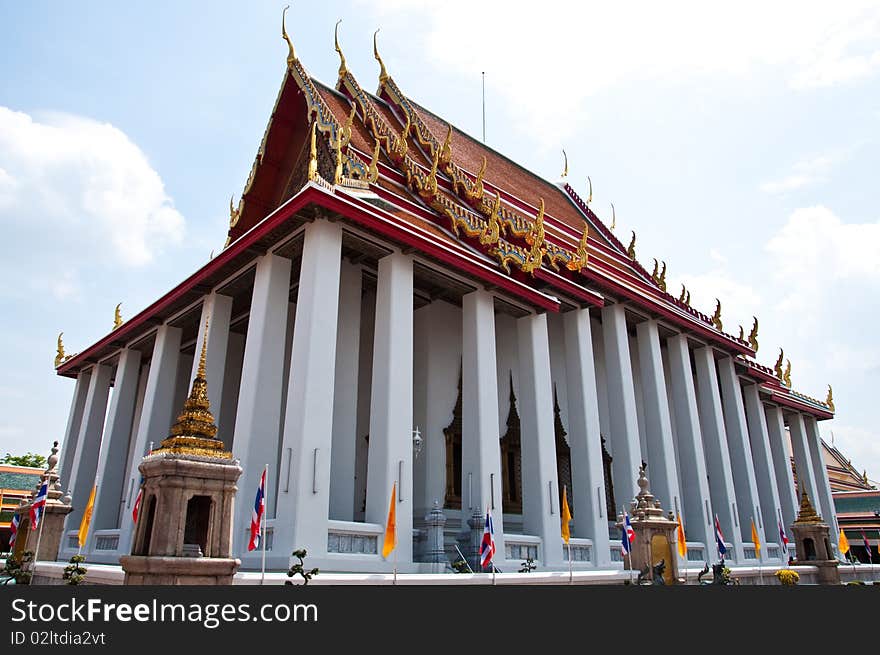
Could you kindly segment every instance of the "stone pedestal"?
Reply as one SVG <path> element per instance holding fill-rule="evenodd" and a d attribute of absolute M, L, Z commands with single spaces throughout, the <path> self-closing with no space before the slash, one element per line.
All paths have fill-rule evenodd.
<path fill-rule="evenodd" d="M 66 516 L 73 510 L 70 494 L 63 495 L 57 471 L 58 455 L 58 442 L 55 441 L 47 462 L 47 466 L 28 502 L 22 503 L 16 510 L 20 519 L 13 555 L 19 562 L 24 551 L 36 551 L 39 539 L 39 552 L 35 553 L 35 561 L 56 561 L 64 534 L 64 524 Z M 46 504 L 40 520 L 42 524 L 42 535 L 39 527 L 35 530 L 31 530 L 30 512 L 33 501 L 44 481 L 48 481 L 48 491 Z"/>
<path fill-rule="evenodd" d="M 645 573 L 643 578 L 659 585 L 672 585 L 678 582 L 679 566 L 676 548 L 676 536 L 677 524 L 671 512 L 665 514 L 659 499 L 654 498 L 648 487 L 644 464 L 639 470 L 638 485 L 640 490 L 630 507 L 630 520 L 635 536 L 630 555 L 631 569 Z M 621 514 L 616 525 L 623 528 L 624 519 Z"/>
<path fill-rule="evenodd" d="M 231 558 L 233 513 L 237 481 L 242 471 L 238 461 L 223 449 L 223 442 L 215 438 L 217 429 L 210 411 L 205 376 L 205 358 L 207 339 L 203 339 L 200 362 L 190 395 L 169 436 L 159 448 L 142 460 L 139 470 L 143 478 L 141 503 L 130 556 L 122 556 L 119 561 L 125 573 L 124 584 L 152 584 L 197 585 L 231 584 L 241 560 Z"/>
<path fill-rule="evenodd" d="M 805 491 L 802 495 L 799 514 L 792 526 L 796 548 L 796 564 L 810 565 L 818 567 L 818 583 L 833 585 L 840 584 L 839 564 L 834 556 L 829 537 L 829 527 L 815 511 Z"/>

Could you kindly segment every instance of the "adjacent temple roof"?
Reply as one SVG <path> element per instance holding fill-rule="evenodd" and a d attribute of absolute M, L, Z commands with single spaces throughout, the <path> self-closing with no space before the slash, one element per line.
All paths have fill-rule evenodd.
<path fill-rule="evenodd" d="M 312 79 L 297 56 L 282 19 L 282 36 L 288 45 L 287 68 L 254 163 L 237 206 L 230 202 L 230 225 L 225 251 L 181 285 L 202 286 L 212 279 L 212 267 L 229 266 L 270 231 L 279 227 L 286 209 L 321 195 L 319 205 L 353 217 L 359 224 L 496 287 L 500 287 L 540 309 L 558 311 L 563 304 L 603 306 L 606 296 L 627 300 L 738 357 L 745 374 L 755 377 L 777 402 L 830 419 L 834 410 L 826 403 L 792 392 L 788 375 L 757 363 L 757 318 L 749 336 L 724 332 L 719 301 L 711 317 L 690 306 L 690 294 L 683 289 L 678 299 L 666 291 L 666 263 L 649 273 L 637 260 L 635 233 L 626 247 L 563 178 L 554 184 L 531 172 L 409 99 L 389 74 L 374 42 L 374 55 L 380 67 L 377 93 L 366 92 L 349 70 L 337 38 L 340 66 L 335 88 Z M 64 357 L 59 338 L 58 371 L 69 375 L 86 360 L 82 355 Z M 141 314 L 159 311 L 187 292 L 179 287 Z M 128 324 L 123 324 L 94 347 L 110 347 L 124 338 Z"/>

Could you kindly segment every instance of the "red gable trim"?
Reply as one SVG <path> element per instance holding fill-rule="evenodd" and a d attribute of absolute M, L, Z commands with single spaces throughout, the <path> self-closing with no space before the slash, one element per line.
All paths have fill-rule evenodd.
<path fill-rule="evenodd" d="M 765 385 L 760 388 L 769 393 L 772 401 L 778 403 L 796 411 L 809 414 L 813 416 L 818 420 L 832 419 L 835 415 L 828 410 L 824 410 L 800 400 L 796 397 L 791 395 L 786 391 L 769 387 Z"/>

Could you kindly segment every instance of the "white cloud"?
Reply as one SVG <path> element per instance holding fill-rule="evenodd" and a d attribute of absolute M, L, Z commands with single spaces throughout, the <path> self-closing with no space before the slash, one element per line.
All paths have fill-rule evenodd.
<path fill-rule="evenodd" d="M 493 0 L 477 3 L 466 0 L 431 3 L 424 0 L 380 0 L 362 4 L 378 13 L 379 22 L 392 22 L 409 31 L 412 43 L 422 43 L 427 59 L 440 69 L 471 76 L 486 70 L 487 85 L 503 98 L 524 130 L 540 129 L 544 138 L 559 141 L 573 129 L 573 121 L 548 121 L 547 116 L 583 116 L 586 99 L 617 85 L 653 81 L 675 82 L 708 74 L 749 76 L 771 67 L 779 69 L 793 88 L 802 89 L 854 81 L 872 75 L 880 66 L 880 4 L 867 0 L 831 4 L 820 0 L 768 3 L 761 0 L 750 0 L 724 5 L 693 0 L 675 3 L 639 2 L 616 3 L 544 1 L 539 3 Z"/>
<path fill-rule="evenodd" d="M 782 193 L 794 190 L 820 182 L 825 181 L 830 170 L 844 155 L 821 155 L 812 158 L 800 160 L 793 165 L 791 174 L 779 180 L 764 183 L 760 187 L 761 191 L 768 193 Z"/>
<path fill-rule="evenodd" d="M 869 479 L 877 485 L 880 478 L 880 471 L 877 467 L 880 462 L 880 441 L 876 437 L 876 432 L 861 427 L 835 422 L 822 429 L 822 438 L 831 443 L 831 431 L 834 437 L 834 444 L 850 461 L 853 466 L 860 472 L 867 470 Z"/>
<path fill-rule="evenodd" d="M 721 300 L 722 308 L 721 317 L 724 331 L 735 336 L 739 333 L 738 326 L 742 325 L 746 334 L 750 331 L 753 317 L 761 303 L 761 295 L 755 288 L 734 279 L 734 275 L 726 269 L 727 258 L 714 248 L 709 253 L 717 265 L 713 270 L 698 274 L 685 274 L 678 278 L 672 278 L 668 288 L 677 298 L 683 282 L 691 294 L 691 306 L 709 316 L 714 314 L 717 299 Z"/>
<path fill-rule="evenodd" d="M 53 114 L 40 121 L 27 114 L 0 106 L 0 218 L 14 235 L 28 235 L 62 258 L 66 265 L 80 261 L 107 261 L 137 268 L 148 263 L 167 246 L 181 243 L 184 231 L 184 220 L 166 193 L 161 179 L 144 154 L 123 132 L 111 125 L 65 114 Z M 62 284 L 54 291 L 63 295 L 71 291 Z"/>

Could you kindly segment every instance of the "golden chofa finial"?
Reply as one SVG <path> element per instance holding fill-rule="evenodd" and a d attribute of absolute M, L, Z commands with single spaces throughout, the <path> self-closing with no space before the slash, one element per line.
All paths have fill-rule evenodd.
<path fill-rule="evenodd" d="M 681 293 L 679 297 L 679 301 L 683 303 L 685 302 L 686 294 L 686 287 L 684 283 L 682 283 L 681 286 Z"/>
<path fill-rule="evenodd" d="M 721 320 L 721 304 L 720 300 L 716 297 L 716 308 L 711 320 L 716 329 L 723 332 L 723 324 Z"/>
<path fill-rule="evenodd" d="M 310 151 L 308 169 L 308 181 L 316 181 L 318 177 L 317 165 L 316 136 L 317 123 L 316 121 L 312 123 L 312 127 L 310 141 Z"/>
<path fill-rule="evenodd" d="M 367 182 L 373 184 L 377 182 L 379 175 L 378 166 L 378 162 L 380 150 L 380 143 L 377 138 L 375 142 L 375 148 L 369 165 L 367 177 Z"/>
<path fill-rule="evenodd" d="M 739 332 L 738 339 L 739 341 L 743 341 L 745 340 L 744 329 L 742 325 L 739 325 Z"/>
<path fill-rule="evenodd" d="M 589 231 L 589 225 L 587 221 L 584 221 L 584 229 L 574 257 L 567 262 L 566 267 L 570 270 L 575 271 L 579 271 L 588 264 L 589 259 L 587 246 Z"/>
<path fill-rule="evenodd" d="M 631 241 L 627 249 L 627 256 L 631 259 L 635 260 L 636 256 L 635 248 L 636 240 L 636 235 L 635 231 L 632 231 L 632 236 Z"/>
<path fill-rule="evenodd" d="M 661 261 L 662 267 L 659 277 L 658 283 L 662 291 L 666 292 L 667 288 L 666 281 L 666 276 L 667 266 L 665 261 Z"/>
<path fill-rule="evenodd" d="M 334 43 L 335 49 L 340 58 L 340 65 L 338 71 L 338 77 L 341 78 L 345 76 L 348 72 L 344 55 L 341 50 L 338 39 L 338 27 L 342 20 L 340 18 L 336 23 L 334 30 Z"/>
<path fill-rule="evenodd" d="M 757 339 L 758 333 L 758 318 L 753 316 L 754 321 L 753 326 L 749 334 L 748 339 L 749 344 L 752 349 L 757 353 L 759 344 Z"/>
<path fill-rule="evenodd" d="M 380 69 L 379 80 L 380 88 L 385 85 L 389 78 L 388 74 L 383 61 L 380 56 L 378 52 L 377 43 L 377 35 L 380 30 L 378 28 L 374 33 L 374 56 L 380 65 Z"/>
<path fill-rule="evenodd" d="M 114 323 L 113 328 L 114 330 L 120 327 L 123 322 L 120 309 L 122 303 L 118 303 L 116 307 L 114 313 Z"/>
<path fill-rule="evenodd" d="M 284 8 L 282 15 L 282 38 L 286 41 L 289 48 L 289 53 L 287 59 L 288 68 L 292 68 L 296 60 L 296 56 L 294 47 L 286 31 L 285 22 L 285 16 L 286 12 L 289 8 L 289 5 Z"/>
<path fill-rule="evenodd" d="M 789 359 L 786 359 L 786 368 L 782 378 L 785 385 L 790 389 L 792 385 L 791 378 L 791 364 Z"/>
<path fill-rule="evenodd" d="M 54 361 L 54 365 L 56 369 L 64 360 L 65 356 L 64 346 L 62 340 L 63 332 L 60 332 L 57 338 L 57 352 Z"/>
<path fill-rule="evenodd" d="M 784 352 L 782 348 L 780 348 L 780 353 L 778 358 L 774 366 L 774 372 L 777 378 L 781 380 L 783 379 L 782 363 L 784 356 Z"/>
<path fill-rule="evenodd" d="M 233 204 L 234 196 L 230 196 L 229 209 L 230 218 L 229 219 L 230 228 L 235 227 L 240 217 L 241 209 L 236 209 Z"/>
<path fill-rule="evenodd" d="M 616 215 L 615 208 L 613 202 L 609 204 L 611 204 L 612 212 L 612 219 L 611 223 L 610 228 L 613 232 L 616 226 Z"/>
<path fill-rule="evenodd" d="M 832 387 L 829 383 L 825 403 L 829 408 L 833 412 L 835 412 L 835 407 L 833 397 Z"/>
<path fill-rule="evenodd" d="M 586 203 L 589 205 L 592 201 L 593 192 L 591 179 L 590 176 L 587 176 L 588 182 L 588 197 Z"/>
<path fill-rule="evenodd" d="M 451 149 L 452 129 L 451 123 L 447 123 L 447 133 L 441 148 L 440 151 L 440 163 L 443 167 L 450 162 L 452 157 Z"/>
<path fill-rule="evenodd" d="M 659 280 L 658 276 L 659 264 L 658 260 L 656 258 L 652 258 L 654 262 L 654 266 L 653 270 L 651 274 L 651 278 L 656 282 Z"/>
<path fill-rule="evenodd" d="M 567 178 L 568 174 L 568 161 L 566 152 L 563 148 L 562 152 L 564 157 L 564 168 L 561 177 L 563 179 Z"/>

